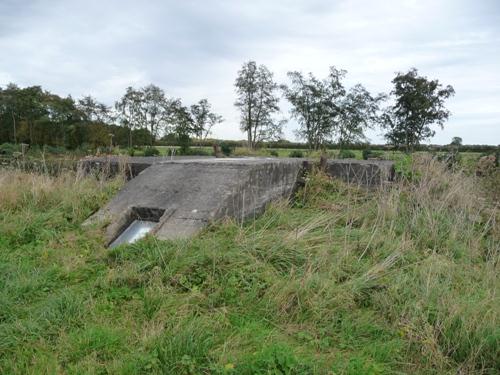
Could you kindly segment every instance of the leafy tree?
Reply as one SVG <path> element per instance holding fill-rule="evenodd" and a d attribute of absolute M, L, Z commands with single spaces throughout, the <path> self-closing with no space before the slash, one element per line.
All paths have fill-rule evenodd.
<path fill-rule="evenodd" d="M 56 131 L 53 138 L 57 139 L 56 145 L 57 144 L 65 146 L 67 142 L 66 136 L 68 125 L 80 120 L 78 112 L 73 99 L 70 95 L 64 99 L 54 94 L 47 94 L 46 102 L 47 114 L 47 119 L 53 124 Z M 42 144 L 47 144 L 51 142 L 43 141 Z"/>
<path fill-rule="evenodd" d="M 444 106 L 445 100 L 454 95 L 454 91 L 453 87 L 449 85 L 445 87 L 436 80 L 430 80 L 425 77 L 419 76 L 417 69 L 413 68 L 406 73 L 398 73 L 392 82 L 394 87 L 391 93 L 394 97 L 395 104 L 386 109 L 382 117 L 382 124 L 387 130 L 385 137 L 392 144 L 405 147 L 406 152 L 413 151 L 414 147 L 424 140 L 431 138 L 436 132 L 431 129 L 431 125 L 436 124 L 443 128 L 443 124 L 448 118 L 450 113 Z"/>
<path fill-rule="evenodd" d="M 282 89 L 285 97 L 292 105 L 291 114 L 298 122 L 300 126 L 297 132 L 298 137 L 306 140 L 310 148 L 316 150 L 323 146 L 326 141 L 331 139 L 338 128 L 338 124 L 341 111 L 341 101 L 345 94 L 345 90 L 341 82 L 346 73 L 346 71 L 331 67 L 330 72 L 327 78 L 323 80 L 319 80 L 311 73 L 306 77 L 300 72 L 289 72 L 288 76 L 290 80 L 290 85 L 282 85 Z"/>
<path fill-rule="evenodd" d="M 142 91 L 133 88 L 129 86 L 126 90 L 126 93 L 122 96 L 120 100 L 115 103 L 115 109 L 117 112 L 118 119 L 123 126 L 128 129 L 128 147 L 133 147 L 133 130 L 140 128 L 144 125 L 143 116 L 141 108 L 143 97 Z"/>
<path fill-rule="evenodd" d="M 355 85 L 347 92 L 342 82 L 347 72 L 332 66 L 329 71 L 329 75 L 323 80 L 318 79 L 310 72 L 306 77 L 300 72 L 289 72 L 288 76 L 290 80 L 290 85 L 281 85 L 285 98 L 292 104 L 291 114 L 298 122 L 300 126 L 297 132 L 298 137 L 306 140 L 310 148 L 316 150 L 322 147 L 327 141 L 331 141 L 336 138 L 341 148 L 348 144 L 359 142 L 366 139 L 364 132 L 367 128 L 373 127 L 378 121 L 379 103 L 386 98 L 381 94 L 374 97 L 360 84 Z"/>
<path fill-rule="evenodd" d="M 198 133 L 198 128 L 196 127 L 196 123 L 190 111 L 187 107 L 183 106 L 180 100 L 172 102 L 172 115 L 171 120 L 173 128 L 172 130 L 176 134 L 181 148 L 180 152 L 185 154 L 189 148 L 191 142 L 190 135 Z"/>
<path fill-rule="evenodd" d="M 165 131 L 172 117 L 173 100 L 167 99 L 163 90 L 157 86 L 150 84 L 142 89 L 142 99 L 140 107 L 141 115 L 140 114 L 151 134 L 151 145 L 153 145 L 156 139 L 161 132 Z"/>
<path fill-rule="evenodd" d="M 78 110 L 82 113 L 82 116 L 85 121 L 92 122 L 107 123 L 113 120 L 113 117 L 111 112 L 111 108 L 103 103 L 99 102 L 91 96 L 89 95 L 78 100 L 77 106 Z"/>
<path fill-rule="evenodd" d="M 276 94 L 278 86 L 273 79 L 273 74 L 263 65 L 258 66 L 255 61 L 249 61 L 243 65 L 237 76 L 235 83 L 237 98 L 235 105 L 240 111 L 241 115 L 241 130 L 247 133 L 248 146 L 254 150 L 260 141 L 272 140 L 280 137 L 283 125 L 283 121 L 275 121 L 274 116 L 279 110 L 279 99 Z"/>
<path fill-rule="evenodd" d="M 381 94 L 373 97 L 360 83 L 351 88 L 340 103 L 340 115 L 337 132 L 338 134 L 338 143 L 341 150 L 347 145 L 366 141 L 366 137 L 364 131 L 369 128 L 373 128 L 375 124 L 379 121 L 378 110 L 379 112 L 379 103 L 385 99 L 385 95 Z"/>
<path fill-rule="evenodd" d="M 210 133 L 213 126 L 224 121 L 222 116 L 216 114 L 211 111 L 211 106 L 207 99 L 201 99 L 197 104 L 191 105 L 190 110 L 191 115 L 194 125 L 194 130 L 196 137 L 202 140 L 206 139 Z"/>
<path fill-rule="evenodd" d="M 47 110 L 44 101 L 46 95 L 40 86 L 31 86 L 20 90 L 17 96 L 18 109 L 20 117 L 25 120 L 28 126 L 28 138 L 30 144 L 35 144 L 34 129 L 36 121 L 46 114 Z"/>
<path fill-rule="evenodd" d="M 451 142 L 450 145 L 460 147 L 463 143 L 463 141 L 461 137 L 453 137 Z"/>
<path fill-rule="evenodd" d="M 12 139 L 14 143 L 17 143 L 17 124 L 19 120 L 19 111 L 20 113 L 18 94 L 19 96 L 20 88 L 13 83 L 9 83 L 5 89 L 0 89 L 0 120 L 2 125 L 9 123 L 11 124 L 10 129 L 12 129 L 12 134 L 9 129 L 1 127 L 2 133 L 7 134 L 2 137 L 6 140 Z"/>
<path fill-rule="evenodd" d="M 173 121 L 174 109 L 177 100 L 167 98 L 163 90 L 155 85 L 151 84 L 138 90 L 131 87 L 128 87 L 125 93 L 120 100 L 115 103 L 115 107 L 121 124 L 129 129 L 129 146 L 132 146 L 132 138 L 133 130 L 143 128 L 148 130 L 151 136 L 150 143 L 153 145 L 158 136 L 168 130 Z"/>

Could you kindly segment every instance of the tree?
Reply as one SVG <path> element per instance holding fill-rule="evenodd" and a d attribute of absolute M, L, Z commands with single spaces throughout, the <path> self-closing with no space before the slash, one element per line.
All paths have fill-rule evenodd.
<path fill-rule="evenodd" d="M 9 83 L 5 89 L 0 89 L 0 115 L 2 118 L 2 124 L 7 122 L 11 122 L 12 128 L 12 139 L 14 143 L 17 143 L 17 121 L 19 118 L 19 103 L 18 97 L 20 90 L 18 86 L 13 83 Z M 6 139 L 10 139 L 10 135 L 6 135 Z M 8 134 L 11 132 L 6 129 L 6 133 Z"/>
<path fill-rule="evenodd" d="M 50 122 L 58 129 L 55 135 L 58 140 L 57 144 L 64 146 L 66 145 L 66 133 L 68 125 L 79 120 L 74 100 L 71 96 L 64 98 L 62 98 L 54 94 L 48 94 L 46 99 L 47 111 L 47 117 Z"/>
<path fill-rule="evenodd" d="M 369 128 L 373 128 L 378 121 L 379 103 L 385 99 L 385 95 L 381 94 L 374 97 L 360 84 L 357 84 L 347 93 L 341 102 L 340 107 L 340 115 L 337 132 L 338 134 L 338 143 L 341 150 L 347 145 L 359 142 L 366 141 L 366 137 L 364 131 Z"/>
<path fill-rule="evenodd" d="M 273 116 L 279 111 L 279 98 L 275 95 L 278 86 L 273 79 L 273 74 L 263 65 L 257 66 L 256 61 L 249 61 L 243 65 L 237 76 L 235 83 L 237 98 L 235 105 L 240 111 L 241 115 L 241 130 L 247 133 L 248 145 L 251 149 L 255 149 L 260 141 L 271 140 L 281 137 L 281 130 L 283 125 L 283 121 L 276 121 Z"/>
<path fill-rule="evenodd" d="M 461 137 L 453 137 L 451 143 L 449 144 L 453 146 L 460 147 L 462 145 L 463 141 Z"/>
<path fill-rule="evenodd" d="M 181 149 L 181 153 L 185 154 L 189 148 L 191 141 L 191 135 L 197 133 L 199 129 L 197 128 L 196 123 L 190 111 L 187 107 L 183 106 L 180 100 L 177 100 L 172 102 L 171 108 L 172 110 L 171 122 L 173 131 L 176 135 Z"/>
<path fill-rule="evenodd" d="M 454 95 L 454 91 L 453 87 L 449 85 L 445 87 L 436 80 L 430 80 L 425 77 L 419 76 L 417 69 L 413 68 L 406 73 L 398 73 L 392 82 L 394 87 L 390 94 L 394 96 L 395 103 L 386 110 L 382 117 L 382 123 L 387 132 L 385 136 L 390 143 L 397 146 L 404 146 L 406 152 L 413 151 L 414 147 L 422 141 L 434 137 L 435 131 L 431 129 L 431 125 L 436 124 L 443 128 L 443 124 L 448 118 L 450 113 L 444 106 L 445 100 Z"/>
<path fill-rule="evenodd" d="M 126 92 L 119 101 L 115 102 L 115 109 L 117 112 L 118 118 L 122 125 L 128 129 L 128 148 L 133 146 L 132 134 L 134 129 L 142 128 L 144 124 L 141 108 L 143 97 L 142 91 L 133 88 L 129 86 L 126 90 Z"/>
<path fill-rule="evenodd" d="M 216 114 L 211 111 L 211 106 L 207 99 L 201 99 L 197 104 L 191 105 L 190 110 L 191 115 L 194 125 L 194 132 L 196 136 L 201 140 L 206 139 L 210 133 L 213 126 L 224 121 L 222 116 Z"/>
<path fill-rule="evenodd" d="M 30 144 L 35 144 L 34 132 L 35 122 L 46 114 L 47 110 L 44 101 L 46 95 L 40 86 L 31 86 L 20 90 L 17 97 L 18 110 L 19 116 L 27 122 L 28 128 L 28 137 Z"/>
<path fill-rule="evenodd" d="M 90 122 L 109 123 L 112 119 L 111 109 L 103 103 L 99 102 L 91 96 L 89 95 L 78 100 L 77 105 L 78 110 L 80 111 L 84 120 Z"/>
<path fill-rule="evenodd" d="M 151 134 L 151 145 L 153 145 L 156 139 L 161 132 L 165 131 L 170 121 L 172 114 L 172 106 L 174 101 L 166 98 L 164 91 L 157 86 L 150 84 L 142 89 L 142 99 L 140 107 L 141 115 L 145 123 Z"/>
<path fill-rule="evenodd" d="M 282 89 L 285 97 L 292 105 L 291 114 L 298 122 L 300 126 L 297 132 L 298 137 L 306 140 L 310 148 L 316 150 L 323 146 L 326 141 L 331 139 L 338 129 L 339 118 L 341 113 L 341 100 L 346 93 L 341 81 L 347 72 L 343 70 L 339 70 L 334 67 L 330 67 L 330 71 L 328 77 L 323 80 L 319 80 L 311 73 L 306 77 L 300 72 L 289 72 L 288 76 L 291 81 L 289 85 L 282 85 Z"/>

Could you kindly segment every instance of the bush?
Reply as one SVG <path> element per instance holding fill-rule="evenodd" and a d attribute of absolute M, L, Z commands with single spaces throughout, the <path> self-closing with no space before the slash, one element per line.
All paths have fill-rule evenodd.
<path fill-rule="evenodd" d="M 178 153 L 179 155 L 188 156 L 209 156 L 212 154 L 204 149 L 198 148 L 190 148 L 192 147 L 185 149 L 180 148 L 178 149 Z"/>
<path fill-rule="evenodd" d="M 0 145 L 0 155 L 7 155 L 11 156 L 14 152 L 19 152 L 21 149 L 19 145 L 8 143 L 2 143 L 4 144 Z"/>
<path fill-rule="evenodd" d="M 152 147 L 146 147 L 144 151 L 144 156 L 157 156 L 161 153 L 160 152 L 157 148 L 150 146 Z"/>
<path fill-rule="evenodd" d="M 189 149 L 191 145 L 191 138 L 186 134 L 179 134 L 178 137 L 178 145 L 180 146 L 180 150 L 179 151 L 181 155 L 188 155 L 189 153 Z"/>
<path fill-rule="evenodd" d="M 134 156 L 135 154 L 135 149 L 133 148 L 128 148 L 127 150 L 127 154 L 130 156 Z"/>
<path fill-rule="evenodd" d="M 289 157 L 294 158 L 300 158 L 304 157 L 303 154 L 303 152 L 299 150 L 294 150 L 289 153 Z"/>
<path fill-rule="evenodd" d="M 338 157 L 341 159 L 348 159 L 357 157 L 353 154 L 355 153 L 349 150 L 340 150 Z"/>
<path fill-rule="evenodd" d="M 43 146 L 43 151 L 49 154 L 58 155 L 64 154 L 66 153 L 66 149 L 62 146 L 52 146 L 47 145 Z"/>
<path fill-rule="evenodd" d="M 269 150 L 269 154 L 272 156 L 277 157 L 279 156 L 279 154 L 277 150 Z"/>
<path fill-rule="evenodd" d="M 220 148 L 223 154 L 227 156 L 231 155 L 233 153 L 234 149 L 234 147 L 229 144 L 225 142 L 223 142 L 220 144 Z"/>
<path fill-rule="evenodd" d="M 376 158 L 377 159 L 382 159 L 383 157 L 383 152 L 379 151 L 375 151 L 370 149 L 364 149 L 362 152 L 362 156 L 364 160 L 372 159 Z"/>
<path fill-rule="evenodd" d="M 458 165 L 460 165 L 459 164 L 461 160 L 461 156 L 459 152 L 450 151 L 450 152 L 443 154 L 438 155 L 437 158 L 439 161 L 445 163 L 448 168 L 452 168 Z"/>

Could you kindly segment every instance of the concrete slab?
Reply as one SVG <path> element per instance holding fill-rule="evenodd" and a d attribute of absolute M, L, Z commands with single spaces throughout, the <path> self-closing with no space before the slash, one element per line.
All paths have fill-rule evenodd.
<path fill-rule="evenodd" d="M 394 162 L 387 160 L 368 160 L 346 159 L 336 159 L 334 160 L 328 160 L 327 163 L 326 173 L 333 177 L 339 178 L 348 183 L 369 187 L 377 187 L 389 181 L 393 181 L 395 172 L 394 169 Z"/>
<path fill-rule="evenodd" d="M 171 159 L 167 158 L 144 158 L 136 157 L 125 160 L 114 158 L 102 159 L 88 159 L 83 161 L 85 169 L 102 168 L 106 165 L 110 174 L 126 165 L 132 178 L 110 202 L 86 222 L 107 222 L 106 237 L 108 244 L 114 241 L 135 220 L 153 221 L 157 223 L 151 233 L 162 239 L 170 239 L 190 237 L 199 231 L 211 221 L 227 217 L 241 221 L 259 215 L 270 202 L 284 198 L 289 198 L 300 182 L 304 172 L 312 169 L 313 164 L 311 160 L 296 158 L 205 158 L 196 157 Z M 376 160 L 363 161 L 350 159 L 326 161 L 326 172 L 330 175 L 354 184 L 371 187 L 378 186 L 394 178 L 393 162 Z"/>
<path fill-rule="evenodd" d="M 209 221 L 230 217 L 240 220 L 259 215 L 270 201 L 290 197 L 302 168 L 302 160 L 254 159 L 213 159 L 211 160 L 194 160 L 162 161 L 152 165 L 126 184 L 124 188 L 102 209 L 92 217 L 90 221 L 104 221 L 109 222 L 106 233 L 108 242 L 113 241 L 133 220 L 146 219 L 159 222 L 152 232 L 160 239 L 182 238 L 191 236 L 207 225 Z"/>

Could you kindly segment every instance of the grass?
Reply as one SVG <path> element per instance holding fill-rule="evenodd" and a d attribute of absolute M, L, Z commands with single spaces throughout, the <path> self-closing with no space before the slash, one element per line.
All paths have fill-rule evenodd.
<path fill-rule="evenodd" d="M 105 250 L 100 228 L 83 228 L 79 225 L 123 184 L 121 178 L 109 181 L 68 172 L 57 177 L 0 170 L 0 373 L 11 374 L 142 374 L 487 374 L 496 374 L 500 369 L 498 350 L 500 338 L 498 284 L 500 233 L 498 207 L 481 192 L 477 178 L 451 171 L 428 159 L 416 158 L 411 166 L 413 181 L 401 181 L 381 191 L 365 191 L 334 181 L 321 174 L 312 174 L 292 205 L 275 203 L 259 218 L 242 225 L 231 221 L 214 224 L 190 241 L 160 241 L 149 237 L 135 244 Z"/>

